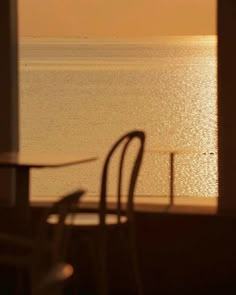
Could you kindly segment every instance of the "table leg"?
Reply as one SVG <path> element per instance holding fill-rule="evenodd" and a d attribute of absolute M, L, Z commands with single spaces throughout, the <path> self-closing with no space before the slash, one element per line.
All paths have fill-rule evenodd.
<path fill-rule="evenodd" d="M 16 219 L 19 223 L 17 227 L 21 230 L 26 231 L 29 226 L 30 218 L 30 214 L 29 193 L 29 167 L 17 167 L 16 170 L 15 182 L 14 205 L 16 208 Z"/>
<path fill-rule="evenodd" d="M 16 175 L 15 180 L 16 178 L 15 185 L 15 200 L 14 204 L 18 207 L 23 209 L 28 207 L 29 205 L 29 167 L 18 167 L 16 170 Z"/>

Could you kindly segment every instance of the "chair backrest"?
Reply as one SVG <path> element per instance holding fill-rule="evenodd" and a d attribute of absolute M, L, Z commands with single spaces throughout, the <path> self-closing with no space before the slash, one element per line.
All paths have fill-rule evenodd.
<path fill-rule="evenodd" d="M 79 200 L 84 193 L 83 189 L 77 191 L 63 197 L 58 201 L 53 204 L 51 208 L 47 209 L 40 222 L 38 232 L 35 240 L 35 244 L 32 255 L 32 270 L 31 277 L 33 284 L 37 282 L 44 273 L 53 266 L 64 261 L 67 244 L 69 236 L 68 235 L 70 231 L 70 223 L 67 222 L 66 217 L 69 213 L 74 212 L 78 208 Z M 47 221 L 51 214 L 56 214 L 57 218 L 57 222 L 51 226 Z M 73 220 L 70 220 L 72 225 Z"/>
<path fill-rule="evenodd" d="M 106 158 L 103 168 L 101 183 L 100 202 L 100 225 L 105 225 L 105 217 L 108 211 L 107 204 L 108 178 L 110 163 L 114 155 L 118 150 L 120 153 L 118 172 L 117 193 L 116 208 L 115 208 L 119 224 L 121 220 L 121 216 L 125 214 L 129 220 L 133 218 L 133 201 L 137 178 L 139 173 L 143 156 L 145 139 L 145 134 L 143 131 L 135 130 L 124 135 L 113 145 Z M 134 159 L 133 164 L 129 170 L 130 172 L 130 176 L 128 184 L 128 190 L 127 195 L 126 204 L 125 208 L 120 208 L 122 207 L 121 200 L 123 192 L 122 190 L 123 186 L 124 178 L 125 163 L 127 162 L 127 158 L 131 144 L 137 140 L 140 142 L 137 145 L 137 152 Z"/>

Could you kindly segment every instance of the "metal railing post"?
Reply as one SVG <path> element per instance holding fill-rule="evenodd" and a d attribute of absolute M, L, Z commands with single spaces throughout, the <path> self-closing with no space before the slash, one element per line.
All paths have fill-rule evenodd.
<path fill-rule="evenodd" d="M 171 152 L 170 155 L 170 205 L 171 207 L 174 203 L 174 175 L 175 177 L 174 172 L 174 162 L 175 158 L 174 160 L 175 153 L 173 152 Z"/>

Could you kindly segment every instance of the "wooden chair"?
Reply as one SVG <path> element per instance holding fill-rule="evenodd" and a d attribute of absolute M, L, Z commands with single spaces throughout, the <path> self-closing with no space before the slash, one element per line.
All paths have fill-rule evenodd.
<path fill-rule="evenodd" d="M 80 239 L 82 234 L 91 235 L 96 238 L 96 244 L 91 238 L 90 249 L 92 246 L 94 253 L 95 261 L 97 269 L 98 294 L 105 295 L 109 294 L 107 271 L 107 242 L 106 238 L 108 230 L 117 228 L 120 231 L 125 230 L 128 235 L 128 241 L 129 256 L 132 260 L 133 272 L 136 286 L 137 294 L 142 295 L 142 287 L 138 267 L 134 228 L 134 206 L 133 202 L 136 183 L 140 168 L 143 156 L 145 139 L 145 134 L 141 131 L 134 131 L 128 133 L 123 136 L 113 145 L 106 158 L 103 169 L 101 183 L 100 199 L 97 211 L 88 213 L 82 212 L 78 212 L 78 214 L 74 215 L 73 224 L 80 232 Z M 120 151 L 117 185 L 117 196 L 114 209 L 110 210 L 108 207 L 108 202 L 107 198 L 108 192 L 108 177 L 113 156 Z M 127 160 L 128 152 L 134 152 L 130 149 L 131 143 L 133 145 L 135 141 L 138 141 L 134 147 L 138 148 L 131 166 L 130 173 L 130 177 L 128 183 L 128 191 L 125 195 L 123 191 L 124 174 Z M 55 214 L 49 217 L 48 222 L 54 224 L 58 222 L 58 218 Z M 126 200 L 125 205 L 123 202 L 124 196 L 126 196 Z M 70 219 L 68 215 L 68 222 Z"/>
<path fill-rule="evenodd" d="M 0 264 L 12 267 L 17 270 L 16 294 L 27 294 L 22 283 L 22 276 L 24 276 L 26 271 L 29 277 L 31 293 L 33 295 L 60 294 L 61 289 L 56 286 L 72 275 L 74 267 L 64 262 L 66 249 L 69 237 L 69 225 L 65 226 L 65 218 L 69 212 L 73 212 L 74 208 L 78 206 L 78 202 L 84 191 L 80 190 L 64 197 L 58 201 L 50 208 L 45 212 L 39 225 L 39 228 L 35 239 L 30 239 L 25 237 L 0 233 L 0 244 L 5 245 L 14 250 L 10 253 L 7 250 L 6 253 L 0 255 Z M 47 222 L 48 216 L 55 213 L 58 213 L 58 222 L 56 226 L 51 227 Z"/>

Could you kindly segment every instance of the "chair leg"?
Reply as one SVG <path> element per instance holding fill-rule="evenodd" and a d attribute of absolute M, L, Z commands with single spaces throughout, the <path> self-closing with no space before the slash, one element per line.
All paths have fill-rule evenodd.
<path fill-rule="evenodd" d="M 129 248 L 130 254 L 133 270 L 134 281 L 135 281 L 137 295 L 143 295 L 143 288 L 140 276 L 139 265 L 138 261 L 137 248 L 134 230 L 133 226 L 130 226 L 128 229 L 129 241 Z"/>
<path fill-rule="evenodd" d="M 92 237 L 89 238 L 87 242 L 88 246 L 89 258 L 92 264 L 92 268 L 91 272 L 93 275 L 94 280 L 96 280 L 96 285 L 97 291 L 99 288 L 99 281 L 98 277 L 99 269 L 97 261 L 97 245 L 96 240 L 93 235 Z"/>
<path fill-rule="evenodd" d="M 107 259 L 107 242 L 106 231 L 103 229 L 99 229 L 97 235 L 97 246 L 96 244 L 97 250 L 97 261 L 96 266 L 97 272 L 96 270 L 97 275 L 98 293 L 100 295 L 107 295 L 109 294 L 108 287 L 108 278 Z"/>

